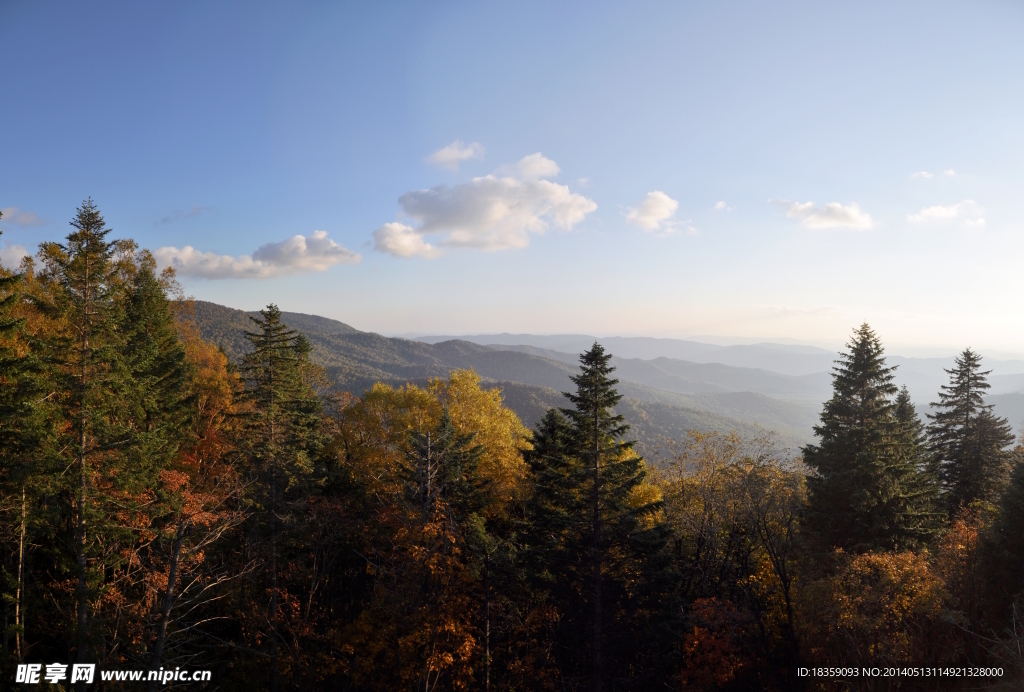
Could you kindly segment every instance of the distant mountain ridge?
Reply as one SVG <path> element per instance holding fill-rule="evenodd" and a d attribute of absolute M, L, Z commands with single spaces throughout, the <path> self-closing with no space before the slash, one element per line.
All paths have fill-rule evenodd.
<path fill-rule="evenodd" d="M 282 320 L 290 327 L 300 329 L 311 343 L 314 361 L 324 366 L 334 385 L 358 395 L 379 381 L 398 386 L 408 382 L 422 383 L 432 377 L 445 377 L 454 369 L 473 368 L 488 385 L 502 386 L 507 402 L 529 424 L 535 424 L 549 405 L 567 405 L 560 393 L 573 387 L 569 376 L 577 372 L 577 356 L 562 356 L 557 359 L 518 350 L 494 348 L 459 339 L 430 344 L 359 331 L 339 321 L 298 313 L 282 312 Z M 655 362 L 616 358 L 613 363 L 621 370 L 619 390 L 625 397 L 622 407 L 634 413 L 634 432 L 642 438 L 690 428 L 753 431 L 756 424 L 777 431 L 787 444 L 795 445 L 808 442 L 817 404 L 800 379 L 768 372 L 753 373 L 745 378 L 765 391 L 736 391 L 732 385 L 744 382 L 743 370 L 719 365 L 707 366 L 662 358 Z M 196 300 L 193 318 L 205 338 L 220 346 L 231 359 L 238 361 L 248 349 L 244 332 L 255 327 L 245 312 Z M 773 383 L 786 394 L 791 390 L 798 395 L 791 402 L 771 397 Z"/>
<path fill-rule="evenodd" d="M 778 432 L 785 443 L 795 447 L 809 442 L 823 402 L 831 395 L 831 368 L 837 355 L 815 347 L 768 343 L 737 346 L 719 346 L 679 340 L 614 337 L 597 340 L 612 352 L 623 400 L 619 410 L 628 416 L 638 438 L 650 442 L 659 435 L 678 435 L 687 428 L 752 431 L 755 425 Z M 378 381 L 398 386 L 407 382 L 424 383 L 431 377 L 446 377 L 452 370 L 473 368 L 487 386 L 501 386 L 506 400 L 528 425 L 534 425 L 548 407 L 567 405 L 560 393 L 573 387 L 569 376 L 578 371 L 578 354 L 593 344 L 594 336 L 490 335 L 443 340 L 436 338 L 411 340 L 364 332 L 336 320 L 302 313 L 282 312 L 283 320 L 290 327 L 302 331 L 312 344 L 314 361 L 324 366 L 336 387 L 359 395 Z M 244 332 L 255 327 L 246 312 L 203 301 L 195 301 L 194 318 L 204 338 L 218 345 L 236 362 L 248 350 Z M 889 363 L 897 365 L 896 384 L 906 384 L 921 415 L 947 380 L 942 368 L 952 366 L 952 359 L 920 359 L 889 356 Z M 996 413 L 1007 417 L 1017 430 L 1024 420 L 1024 361 L 997 361 L 989 365 L 1000 369 L 991 376 Z M 665 353 L 689 353 L 690 359 L 668 357 Z M 495 340 L 520 340 L 531 343 L 505 344 Z M 745 365 L 715 362 L 716 357 Z M 572 353 L 552 347 L 580 348 Z"/>

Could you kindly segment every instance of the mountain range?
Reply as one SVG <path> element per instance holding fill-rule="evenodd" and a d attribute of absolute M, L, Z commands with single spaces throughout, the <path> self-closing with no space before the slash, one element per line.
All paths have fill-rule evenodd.
<path fill-rule="evenodd" d="M 632 426 L 632 435 L 646 445 L 655 446 L 663 437 L 679 438 L 687 429 L 737 431 L 751 435 L 762 429 L 774 431 L 784 445 L 794 449 L 813 440 L 813 426 L 831 390 L 831 369 L 838 354 L 812 346 L 770 343 L 726 346 L 674 339 L 513 334 L 395 338 L 358 330 L 337 320 L 307 314 L 284 312 L 281 319 L 290 327 L 302 331 L 313 346 L 311 358 L 325 369 L 335 387 L 358 395 L 378 381 L 398 386 L 408 383 L 422 384 L 432 377 L 446 377 L 451 370 L 473 368 L 487 387 L 500 387 L 505 403 L 532 427 L 549 407 L 568 404 L 561 393 L 574 387 L 569 377 L 577 371 L 578 354 L 598 342 L 612 353 L 619 391 L 624 397 L 618 408 Z M 195 301 L 193 318 L 203 337 L 220 346 L 233 361 L 242 358 L 248 345 L 243 333 L 254 326 L 246 312 L 203 301 Z M 953 358 L 912 358 L 888 356 L 898 384 L 906 385 L 922 414 L 948 378 L 943 369 L 953 366 Z M 1024 360 L 987 360 L 993 389 L 987 400 L 1019 430 L 1024 419 Z"/>

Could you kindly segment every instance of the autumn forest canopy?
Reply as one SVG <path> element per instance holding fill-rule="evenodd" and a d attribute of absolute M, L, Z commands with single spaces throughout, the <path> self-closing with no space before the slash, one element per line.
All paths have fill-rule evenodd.
<path fill-rule="evenodd" d="M 912 401 L 906 388 L 897 388 L 881 340 L 866 323 L 856 328 L 832 372 L 832 393 L 820 411 L 813 442 L 793 450 L 769 430 L 695 429 L 636 442 L 608 351 L 596 342 L 573 365 L 572 387 L 530 427 L 471 369 L 408 383 L 370 381 L 353 393 L 317 359 L 309 339 L 272 304 L 249 319 L 238 350 L 205 339 L 175 277 L 134 241 L 113 238 L 97 206 L 89 199 L 78 208 L 67 237 L 0 271 L 0 573 L 4 625 L 0 679 L 11 686 L 18 663 L 96 663 L 100 669 L 212 669 L 211 690 L 842 690 L 865 690 L 1018 689 L 1024 678 L 1024 449 L 986 401 L 987 373 L 979 355 L 965 348 L 932 401 Z M 986 678 L 856 679 L 800 677 L 801 667 L 966 667 L 1001 671 Z"/>

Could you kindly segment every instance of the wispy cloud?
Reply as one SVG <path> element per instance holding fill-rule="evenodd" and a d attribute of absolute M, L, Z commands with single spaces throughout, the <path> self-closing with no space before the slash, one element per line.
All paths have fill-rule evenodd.
<path fill-rule="evenodd" d="M 182 220 L 199 216 L 204 214 L 214 212 L 213 208 L 208 206 L 194 206 L 188 210 L 176 210 L 154 223 L 154 225 L 164 225 L 173 223 Z"/>
<path fill-rule="evenodd" d="M 250 255 L 232 256 L 200 251 L 188 245 L 182 248 L 162 247 L 153 253 L 159 265 L 174 267 L 179 275 L 210 279 L 255 278 L 261 279 L 287 275 L 324 271 L 340 263 L 354 264 L 362 260 L 360 255 L 345 248 L 327 237 L 327 232 L 317 230 L 311 236 L 296 235 L 282 242 L 264 244 Z"/>
<path fill-rule="evenodd" d="M 546 178 L 554 177 L 560 171 L 556 163 L 539 153 L 522 158 L 517 164 L 499 169 L 495 174 L 474 178 L 469 182 L 451 186 L 442 185 L 403 194 L 398 200 L 403 215 L 412 222 L 384 224 L 373 233 L 375 250 L 401 257 L 436 257 L 435 248 L 468 248 L 491 251 L 528 247 L 530 234 L 542 234 L 552 226 L 568 231 L 598 207 L 592 200 Z M 413 234 L 420 237 L 419 243 L 412 238 Z"/>
<path fill-rule="evenodd" d="M 859 230 L 869 229 L 873 227 L 873 220 L 869 214 L 861 210 L 855 202 L 845 206 L 835 201 L 822 205 L 817 205 L 812 202 L 801 203 L 784 200 L 777 200 L 786 210 L 787 217 L 798 218 L 804 227 L 815 229 L 842 228 L 849 228 Z"/>
<path fill-rule="evenodd" d="M 626 216 L 627 222 L 648 232 L 670 233 L 676 230 L 674 219 L 680 203 L 662 191 L 656 190 L 647 193 L 645 197 L 634 207 L 630 208 Z"/>
<path fill-rule="evenodd" d="M 425 159 L 428 163 L 448 170 L 457 171 L 460 163 L 473 159 L 483 159 L 486 150 L 481 144 L 474 142 L 466 145 L 461 140 L 457 140 L 431 154 Z"/>
<path fill-rule="evenodd" d="M 910 179 L 930 179 L 934 177 L 935 173 L 928 171 L 919 171 L 910 175 Z M 956 175 L 955 169 L 946 169 L 940 172 L 943 175 L 951 177 Z"/>
<path fill-rule="evenodd" d="M 728 206 L 725 201 L 719 201 L 714 206 L 715 210 L 724 211 L 732 211 L 732 207 Z"/>
<path fill-rule="evenodd" d="M 984 209 L 973 200 L 968 199 L 952 205 L 936 205 L 922 208 L 918 213 L 908 215 L 908 221 L 917 224 L 947 224 L 961 222 L 970 227 L 981 227 L 985 226 Z"/>
<path fill-rule="evenodd" d="M 13 206 L 0 209 L 2 216 L 0 223 L 24 227 L 40 226 L 45 225 L 45 221 L 39 217 L 33 212 L 23 210 Z"/>

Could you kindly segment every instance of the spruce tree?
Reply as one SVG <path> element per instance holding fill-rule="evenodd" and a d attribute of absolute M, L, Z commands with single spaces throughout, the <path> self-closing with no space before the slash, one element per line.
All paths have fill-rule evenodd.
<path fill-rule="evenodd" d="M 18 663 L 23 661 L 23 646 L 26 554 L 29 518 L 27 513 L 34 475 L 46 424 L 39 404 L 45 399 L 40 365 L 24 335 L 25 319 L 16 315 L 16 309 L 24 298 L 19 291 L 25 277 L 24 273 L 15 273 L 0 267 L 0 492 L 4 499 L 13 499 L 16 507 L 20 505 L 16 520 L 17 549 L 14 553 L 14 564 L 5 565 L 5 624 L 9 607 L 13 606 L 13 621 L 4 634 L 5 649 L 11 632 L 15 639 L 15 657 Z"/>
<path fill-rule="evenodd" d="M 575 453 L 573 430 L 565 416 L 557 409 L 549 409 L 534 431 L 531 449 L 524 454 L 531 471 L 531 483 L 533 490 L 526 504 L 526 514 L 522 529 L 524 542 L 523 557 L 534 583 L 534 589 L 549 591 L 582 571 L 583 565 L 574 564 L 570 567 L 573 554 L 570 546 L 588 533 L 587 494 L 582 491 L 588 480 L 587 469 Z M 556 594 L 556 601 L 564 602 L 564 598 Z"/>
<path fill-rule="evenodd" d="M 1018 447 L 1012 455 L 1013 462 L 1010 477 L 1000 499 L 997 518 L 984 536 L 982 557 L 986 579 L 999 617 L 1007 617 L 1012 602 L 1017 601 L 1018 613 L 1024 606 L 1024 508 L 1024 447 Z"/>
<path fill-rule="evenodd" d="M 902 532 L 897 538 L 897 544 L 909 548 L 919 547 L 927 544 L 935 537 L 942 524 L 942 514 L 939 495 L 940 487 L 933 457 L 929 453 L 925 428 L 917 413 L 906 386 L 902 386 L 897 396 L 894 408 L 896 431 L 892 469 L 896 486 L 903 489 L 897 501 L 903 503 L 899 510 L 903 517 L 900 523 Z"/>
<path fill-rule="evenodd" d="M 590 690 L 599 692 L 609 670 L 619 678 L 632 668 L 628 675 L 639 678 L 637 637 L 620 623 L 641 621 L 643 616 L 623 617 L 623 611 L 644 608 L 645 598 L 651 595 L 663 566 L 660 561 L 667 538 L 664 527 L 651 518 L 661 507 L 660 502 L 635 503 L 633 494 L 647 476 L 643 461 L 633 450 L 634 442 L 622 439 L 629 427 L 613 409 L 623 397 L 614 389 L 619 380 L 612 379 L 611 357 L 596 341 L 591 349 L 580 356 L 580 373 L 571 377 L 577 391 L 564 393 L 574 407 L 560 409 L 571 423 L 574 453 L 586 468 L 590 526 L 589 545 L 590 559 L 591 653 Z M 606 666 L 605 648 L 606 638 L 614 642 L 610 664 Z M 614 631 L 606 633 L 606 624 L 614 624 Z"/>
<path fill-rule="evenodd" d="M 281 538 L 298 517 L 293 510 L 295 503 L 308 496 L 313 476 L 313 463 L 321 444 L 319 427 L 321 403 L 301 377 L 310 352 L 308 341 L 282 323 L 279 307 L 271 304 L 256 317 L 251 317 L 257 329 L 244 332 L 253 349 L 243 359 L 241 371 L 246 382 L 245 399 L 251 408 L 244 425 L 246 454 L 258 481 L 253 499 L 259 510 L 255 518 L 259 545 L 265 545 L 263 573 L 268 581 L 269 601 L 265 623 L 269 626 L 269 689 L 275 691 L 278 686 L 278 650 L 281 637 L 279 619 Z"/>
<path fill-rule="evenodd" d="M 942 386 L 938 401 L 931 404 L 937 411 L 928 416 L 931 421 L 928 431 L 931 450 L 935 457 L 944 493 L 944 502 L 950 514 L 977 501 L 993 503 L 997 501 L 1008 471 L 1008 457 L 1006 449 L 1014 440 L 1011 428 L 1005 419 L 996 417 L 992 412 L 993 406 L 984 404 L 983 394 L 990 388 L 987 378 L 991 371 L 980 371 L 982 357 L 967 347 L 955 360 L 955 368 L 944 371 L 950 375 L 950 383 Z"/>
<path fill-rule="evenodd" d="M 916 546 L 931 534 L 931 508 L 926 473 L 919 454 L 913 416 L 909 413 L 909 397 L 904 397 L 902 413 L 894 400 L 897 390 L 892 381 L 894 367 L 886 367 L 883 347 L 875 334 L 866 323 L 855 331 L 847 353 L 841 353 L 833 372 L 833 396 L 824 405 L 820 424 L 814 428 L 819 444 L 803 447 L 804 462 L 815 472 L 808 479 L 809 501 L 806 526 L 823 551 L 837 546 L 849 551 L 882 550 Z"/>
<path fill-rule="evenodd" d="M 113 287 L 117 282 L 112 261 L 116 244 L 106 238 L 110 231 L 94 202 L 88 198 L 78 209 L 65 244 L 42 243 L 44 294 L 36 300 L 41 310 L 57 327 L 46 339 L 44 354 L 53 388 L 62 393 L 59 402 L 65 424 L 61 429 L 61 437 L 53 446 L 58 455 L 53 467 L 68 466 L 65 456 L 69 456 L 74 473 L 72 518 L 75 596 L 75 660 L 82 663 L 92 659 L 90 645 L 90 598 L 100 592 L 108 561 L 117 559 L 102 541 L 111 528 L 110 513 L 105 511 L 110 495 L 110 480 L 117 477 L 119 462 L 134 433 L 127 410 L 130 400 L 130 375 L 123 356 L 122 324 L 124 312 Z"/>

